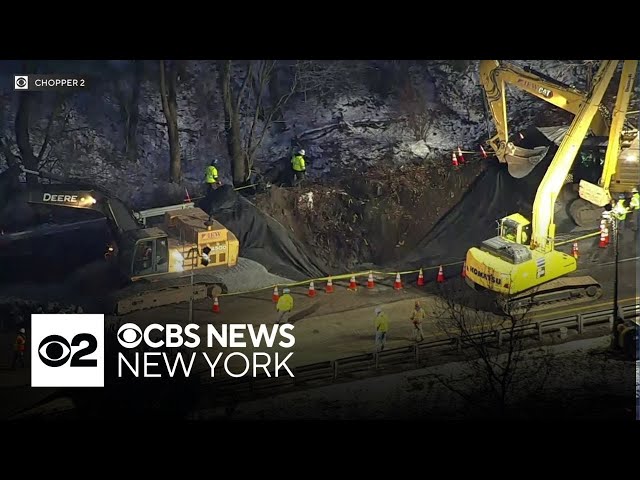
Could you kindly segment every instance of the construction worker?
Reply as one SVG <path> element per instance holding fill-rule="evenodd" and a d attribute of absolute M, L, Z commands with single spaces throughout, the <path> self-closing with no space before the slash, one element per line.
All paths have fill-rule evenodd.
<path fill-rule="evenodd" d="M 26 333 L 24 328 L 20 328 L 16 337 L 14 345 L 14 352 L 11 369 L 15 371 L 18 361 L 23 369 L 25 367 L 24 354 L 26 347 Z"/>
<path fill-rule="evenodd" d="M 214 189 L 218 187 L 220 183 L 218 180 L 218 171 L 216 165 L 218 164 L 218 160 L 214 159 L 209 166 L 205 169 L 205 182 L 210 189 Z"/>
<path fill-rule="evenodd" d="M 620 193 L 617 203 L 613 206 L 612 211 L 613 216 L 616 218 L 617 222 L 618 232 L 623 231 L 627 213 L 628 213 L 627 207 L 624 205 L 625 201 L 625 195 Z M 616 200 L 612 200 L 612 204 Z"/>
<path fill-rule="evenodd" d="M 293 171 L 293 185 L 296 186 L 300 185 L 305 176 L 306 172 L 306 165 L 304 157 L 305 153 L 305 149 L 300 149 L 292 158 L 291 162 Z"/>
<path fill-rule="evenodd" d="M 388 331 L 388 318 L 386 314 L 382 311 L 381 307 L 376 307 L 374 311 L 376 316 L 375 321 L 376 332 L 375 341 L 376 351 L 380 352 L 384 350 L 385 345 Z"/>
<path fill-rule="evenodd" d="M 278 318 L 275 324 L 288 323 L 288 319 L 291 312 L 293 310 L 294 302 L 293 298 L 290 294 L 290 288 L 284 288 L 282 297 L 280 296 L 276 305 L 276 310 L 278 313 Z"/>
<path fill-rule="evenodd" d="M 411 314 L 410 319 L 414 327 L 413 332 L 414 340 L 421 343 L 424 339 L 422 324 L 426 317 L 426 313 L 422 308 L 419 300 L 415 300 L 414 309 Z"/>
<path fill-rule="evenodd" d="M 630 214 L 631 214 L 630 223 L 633 231 L 638 231 L 638 226 L 640 206 L 640 195 L 637 188 L 633 187 L 631 191 L 631 197 L 629 206 Z"/>

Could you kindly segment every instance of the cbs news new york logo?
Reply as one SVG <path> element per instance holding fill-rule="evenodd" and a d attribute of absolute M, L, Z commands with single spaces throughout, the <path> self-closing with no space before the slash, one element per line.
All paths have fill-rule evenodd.
<path fill-rule="evenodd" d="M 33 314 L 32 318 L 31 333 L 31 356 L 32 360 L 31 383 L 32 387 L 104 387 L 104 314 Z"/>

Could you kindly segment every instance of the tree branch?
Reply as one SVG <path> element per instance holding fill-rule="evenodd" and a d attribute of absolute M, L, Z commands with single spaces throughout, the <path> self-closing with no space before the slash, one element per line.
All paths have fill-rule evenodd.
<path fill-rule="evenodd" d="M 249 60 L 249 64 L 247 74 L 244 79 L 240 89 L 238 93 L 238 98 L 237 96 L 236 103 L 235 112 L 239 113 L 242 103 L 243 95 L 246 88 L 249 80 L 252 75 L 253 71 L 253 62 Z M 229 76 L 231 73 L 229 68 L 229 70 Z"/>

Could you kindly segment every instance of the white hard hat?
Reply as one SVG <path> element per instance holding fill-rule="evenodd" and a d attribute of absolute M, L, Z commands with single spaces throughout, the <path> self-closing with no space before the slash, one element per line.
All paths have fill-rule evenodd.
<path fill-rule="evenodd" d="M 380 314 L 382 311 L 381 307 L 376 307 L 375 310 L 374 309 L 376 315 Z"/>
<path fill-rule="evenodd" d="M 19 331 L 19 333 L 25 333 L 25 329 L 24 328 L 20 328 Z"/>
<path fill-rule="evenodd" d="M 632 194 L 633 193 L 638 193 L 638 188 L 634 187 L 631 189 Z"/>
<path fill-rule="evenodd" d="M 283 291 L 283 293 L 290 293 L 290 289 L 288 288 L 284 288 Z"/>
<path fill-rule="evenodd" d="M 304 149 L 300 149 L 298 153 L 301 155 L 305 155 L 305 153 L 306 153 Z"/>

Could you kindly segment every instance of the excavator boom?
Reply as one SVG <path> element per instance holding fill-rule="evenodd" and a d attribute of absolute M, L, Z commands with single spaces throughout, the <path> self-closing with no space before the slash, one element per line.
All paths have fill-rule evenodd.
<path fill-rule="evenodd" d="M 506 85 L 509 84 L 575 115 L 580 111 L 586 100 L 586 95 L 577 89 L 553 80 L 542 74 L 529 70 L 523 69 L 513 64 L 499 62 L 495 60 L 481 60 L 480 65 L 480 79 L 484 90 L 487 103 L 497 130 L 497 134 L 487 142 L 493 150 L 500 162 L 507 163 L 510 174 L 516 178 L 521 178 L 529 174 L 533 169 L 547 154 L 548 147 L 543 146 L 527 149 L 515 145 L 509 141 L 509 136 L 506 103 Z M 608 130 L 607 113 L 603 106 L 599 108 L 594 115 L 590 127 L 595 135 L 604 136 Z"/>

